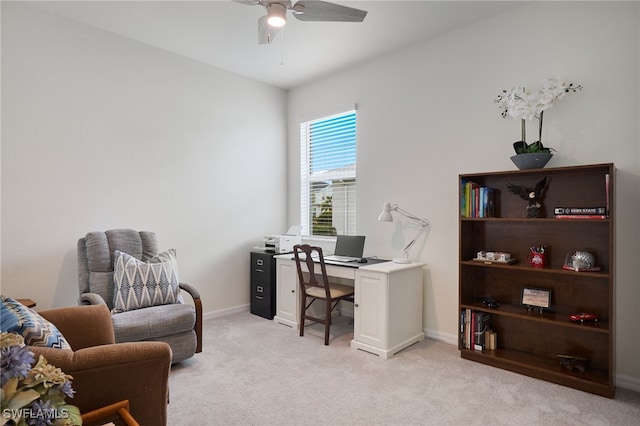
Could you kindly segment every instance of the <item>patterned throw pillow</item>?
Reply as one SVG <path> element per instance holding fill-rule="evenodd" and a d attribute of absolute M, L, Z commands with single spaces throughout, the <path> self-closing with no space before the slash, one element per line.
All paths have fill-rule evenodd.
<path fill-rule="evenodd" d="M 72 349 L 64 337 L 54 325 L 45 319 L 36 312 L 20 303 L 14 299 L 1 295 L 2 302 L 0 308 L 0 330 L 4 332 L 10 332 L 22 335 L 27 346 L 32 346 L 49 347 L 61 349 Z"/>
<path fill-rule="evenodd" d="M 177 303 L 183 303 L 180 293 L 175 250 L 171 249 L 152 257 L 148 262 L 143 262 L 125 252 L 115 251 L 114 276 L 115 289 L 114 294 L 114 307 L 111 313 L 118 313 L 153 306 Z"/>

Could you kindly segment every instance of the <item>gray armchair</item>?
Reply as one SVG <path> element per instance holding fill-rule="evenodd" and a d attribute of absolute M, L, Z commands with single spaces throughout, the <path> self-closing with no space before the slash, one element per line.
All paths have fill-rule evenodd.
<path fill-rule="evenodd" d="M 168 343 L 172 350 L 172 363 L 177 363 L 202 351 L 202 306 L 199 293 L 193 286 L 183 283 L 179 283 L 180 292 L 190 294 L 194 304 L 176 303 L 151 306 L 112 314 L 112 319 L 116 342 L 161 341 Z M 107 305 L 110 311 L 114 309 L 114 263 L 116 250 L 126 253 L 139 260 L 145 262 L 159 254 L 158 243 L 154 232 L 140 232 L 128 229 L 117 229 L 104 232 L 92 232 L 79 239 L 77 247 L 79 287 L 80 294 L 79 303 L 83 305 Z"/>

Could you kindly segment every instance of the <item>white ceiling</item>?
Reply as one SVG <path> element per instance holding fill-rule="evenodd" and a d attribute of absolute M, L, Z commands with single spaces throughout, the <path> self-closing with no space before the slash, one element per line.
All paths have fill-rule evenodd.
<path fill-rule="evenodd" d="M 288 89 L 331 73 L 474 23 L 524 5 L 529 2 L 517 1 L 381 1 L 337 0 L 332 2 L 369 11 L 363 23 L 298 22 L 289 12 L 287 24 L 271 45 L 257 45 L 257 20 L 266 13 L 263 7 L 245 5 L 229 0 L 177 1 L 54 1 L 34 2 L 37 6 L 63 16 L 254 79 L 282 88 Z"/>

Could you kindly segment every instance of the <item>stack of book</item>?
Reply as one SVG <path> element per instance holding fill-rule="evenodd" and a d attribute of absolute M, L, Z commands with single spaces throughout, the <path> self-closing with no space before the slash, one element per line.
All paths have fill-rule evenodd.
<path fill-rule="evenodd" d="M 554 217 L 558 219 L 606 219 L 608 216 L 606 207 L 554 207 Z"/>
<path fill-rule="evenodd" d="M 591 207 L 554 207 L 554 216 L 558 219 L 607 219 L 610 215 L 610 199 L 611 193 L 610 189 L 611 181 L 608 172 L 605 176 L 605 206 Z"/>
<path fill-rule="evenodd" d="M 460 311 L 460 348 L 481 351 L 484 349 L 495 349 L 495 334 L 490 329 L 491 314 L 466 308 Z M 494 336 L 492 341 L 491 336 L 492 332 Z"/>
<path fill-rule="evenodd" d="M 476 183 L 471 181 L 462 181 L 460 189 L 460 201 L 461 199 L 460 212 L 462 217 L 475 218 L 483 218 L 494 217 L 494 189 L 492 188 L 480 186 Z"/>

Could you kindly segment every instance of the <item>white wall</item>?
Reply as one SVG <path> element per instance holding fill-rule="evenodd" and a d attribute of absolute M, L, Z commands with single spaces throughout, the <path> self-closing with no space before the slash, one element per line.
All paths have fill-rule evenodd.
<path fill-rule="evenodd" d="M 91 231 L 125 227 L 156 232 L 162 249 L 177 248 L 180 279 L 200 289 L 205 312 L 249 304 L 249 250 L 267 232 L 275 232 L 286 228 L 286 92 L 131 40 L 110 34 L 20 3 L 2 2 L 2 294 L 36 299 L 39 309 L 77 304 L 76 240 Z"/>
<path fill-rule="evenodd" d="M 640 339 L 636 319 L 640 298 L 638 250 L 640 243 L 640 218 L 639 53 L 639 4 L 628 2 L 543 2 L 527 6 L 291 91 L 289 97 L 289 169 L 298 170 L 297 126 L 301 121 L 336 113 L 358 103 L 358 233 L 367 234 L 366 255 L 397 256 L 416 230 L 404 230 L 401 220 L 390 224 L 376 222 L 384 200 L 399 204 L 404 209 L 430 220 L 432 228 L 413 253 L 426 264 L 424 326 L 431 336 L 456 342 L 458 290 L 458 207 L 457 180 L 460 173 L 516 169 L 509 158 L 513 154 L 511 144 L 520 138 L 519 121 L 502 119 L 493 100 L 502 89 L 518 84 L 534 86 L 547 77 L 558 77 L 585 86 L 582 92 L 568 95 L 545 114 L 543 143 L 559 150 L 547 167 L 612 162 L 618 167 L 616 200 L 617 206 L 617 363 L 618 385 L 640 389 Z M 298 217 L 298 175 L 292 172 L 289 176 L 289 222 Z"/>

